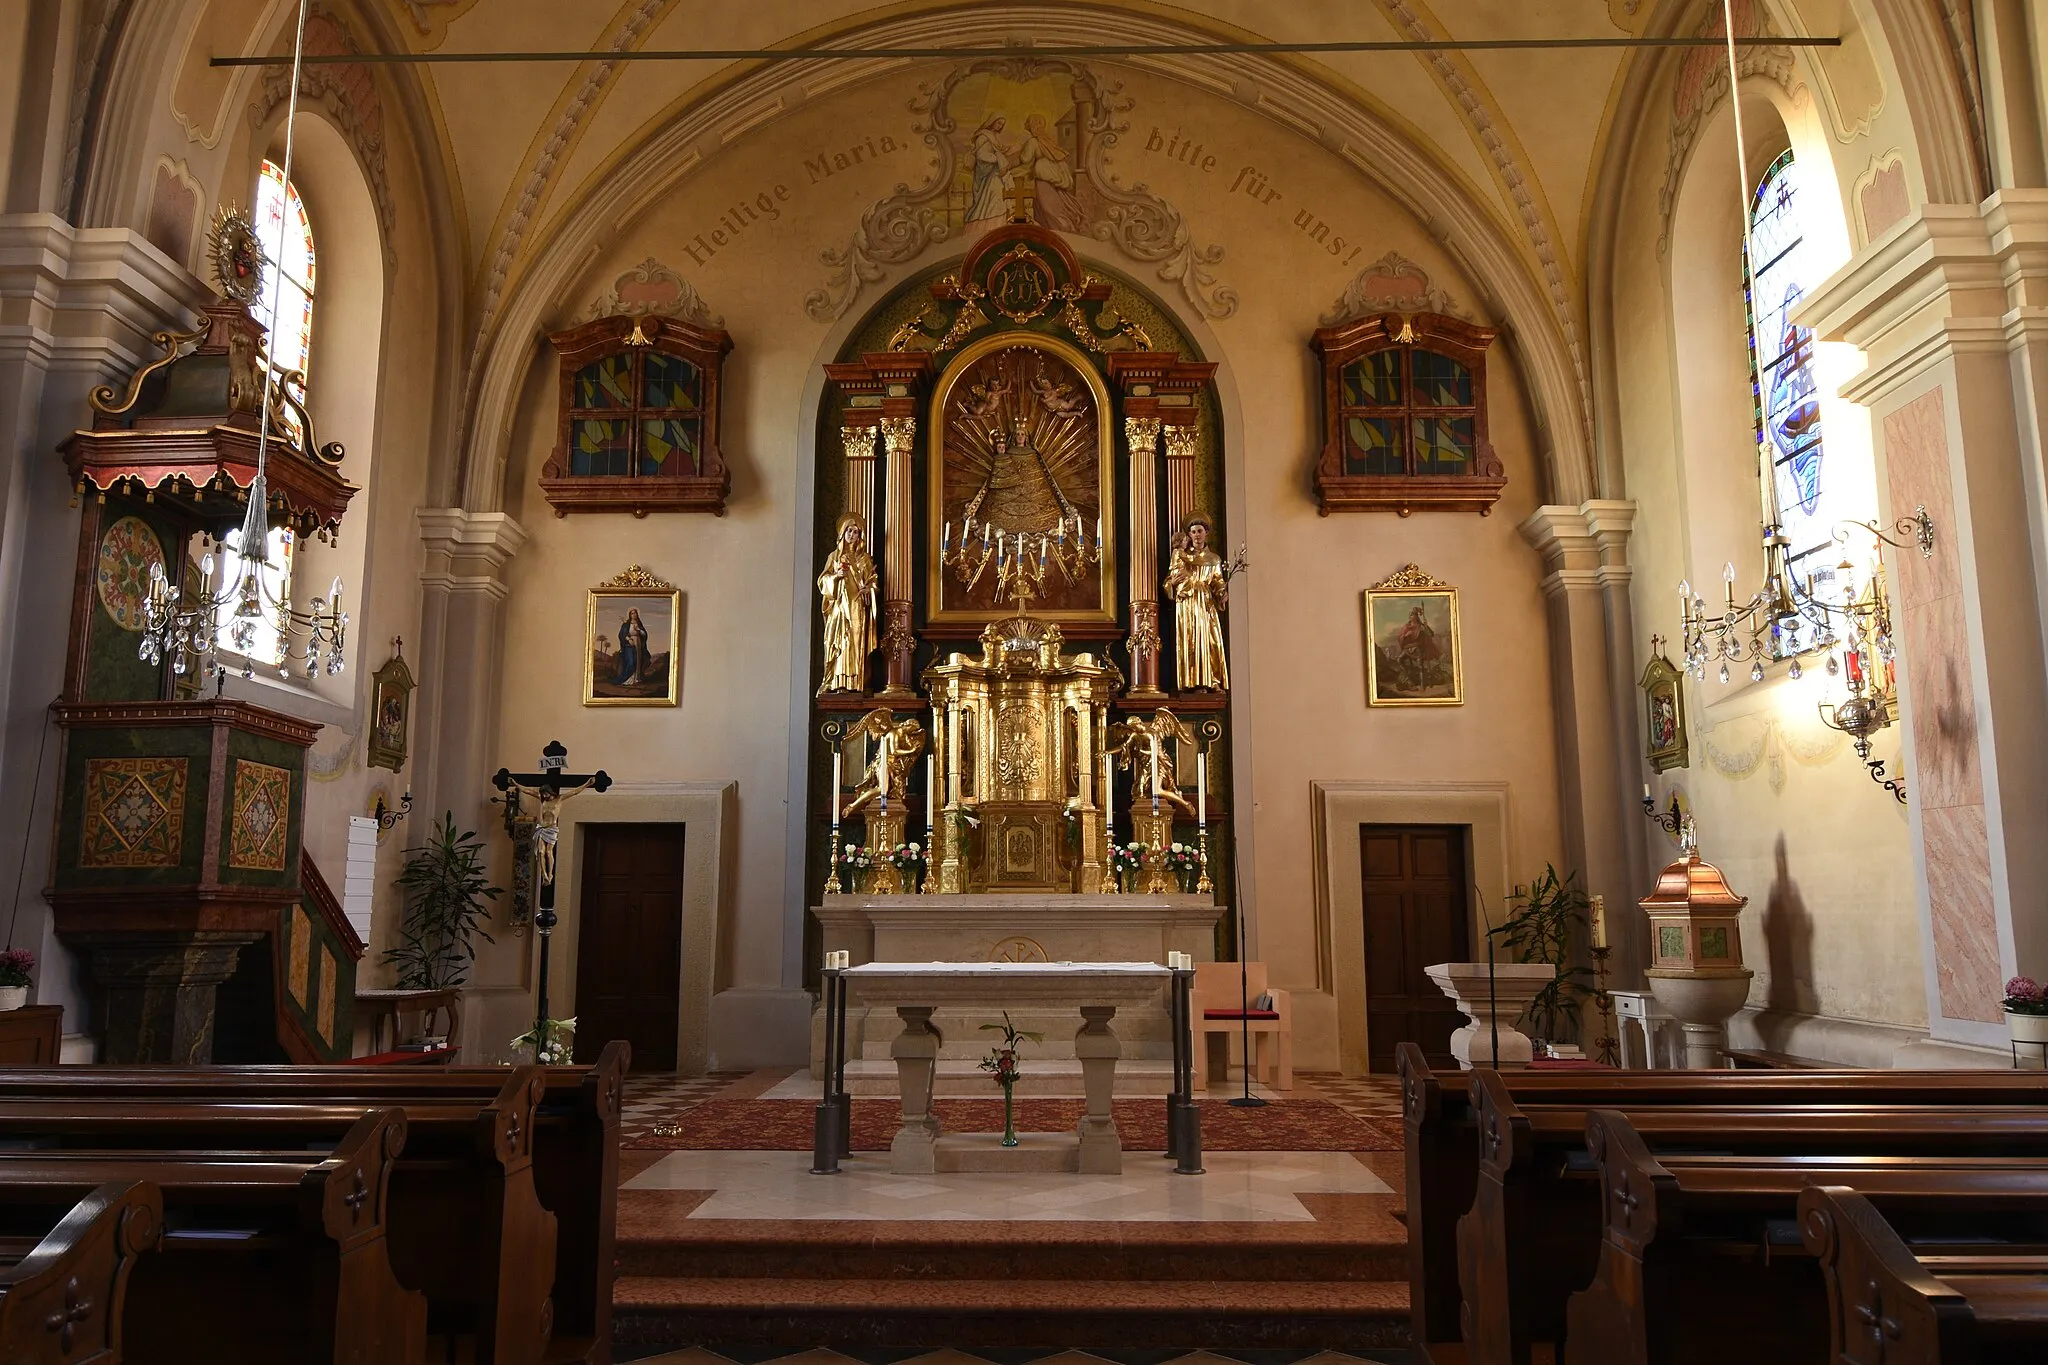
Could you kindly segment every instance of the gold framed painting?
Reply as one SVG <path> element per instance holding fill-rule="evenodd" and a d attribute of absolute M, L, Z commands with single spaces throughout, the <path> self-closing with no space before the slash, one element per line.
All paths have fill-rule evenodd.
<path fill-rule="evenodd" d="M 583 704 L 587 706 L 676 706 L 679 699 L 680 653 L 680 592 L 673 584 L 635 564 L 607 582 L 589 590 L 587 598 Z"/>
<path fill-rule="evenodd" d="M 1412 563 L 1364 591 L 1368 706 L 1431 706 L 1463 704 L 1462 653 L 1457 589 L 1431 576 Z"/>
<path fill-rule="evenodd" d="M 1689 766 L 1689 750 L 1681 672 L 1663 652 L 1661 637 L 1653 637 L 1653 653 L 1638 684 L 1645 695 L 1646 744 L 1645 757 L 1655 773 Z"/>

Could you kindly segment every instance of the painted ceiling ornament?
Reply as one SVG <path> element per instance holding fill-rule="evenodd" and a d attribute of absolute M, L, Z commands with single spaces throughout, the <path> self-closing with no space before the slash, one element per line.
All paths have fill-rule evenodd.
<path fill-rule="evenodd" d="M 248 212 L 236 205 L 226 204 L 217 209 L 208 232 L 207 251 L 217 287 L 223 296 L 246 307 L 254 306 L 260 294 L 263 268 L 267 259 Z"/>
<path fill-rule="evenodd" d="M 618 275 L 604 295 L 594 302 L 585 317 L 586 321 L 604 317 L 657 313 L 709 328 L 722 328 L 725 320 L 713 312 L 694 286 L 656 258 L 650 255 L 638 265 Z"/>
<path fill-rule="evenodd" d="M 1338 326 L 1366 317 L 1396 312 L 1405 316 L 1423 312 L 1447 315 L 1470 321 L 1470 315 L 1416 263 L 1391 250 L 1386 255 L 1361 269 L 1345 288 L 1331 309 L 1320 316 L 1321 327 Z"/>
<path fill-rule="evenodd" d="M 1133 259 L 1151 265 L 1207 318 L 1226 318 L 1237 308 L 1237 293 L 1214 278 L 1223 248 L 1196 246 L 1180 210 L 1139 184 L 1125 188 L 1109 169 L 1108 154 L 1127 130 L 1133 101 L 1082 64 L 1056 58 L 992 57 L 954 68 L 942 80 L 924 85 L 910 102 L 914 131 L 936 156 L 925 183 L 901 187 L 869 208 L 846 245 L 820 253 L 831 274 L 805 301 L 806 313 L 818 322 L 842 317 L 867 287 L 937 242 L 1019 221 L 1108 242 Z"/>
<path fill-rule="evenodd" d="M 333 120 L 355 151 L 384 232 L 383 254 L 392 259 L 391 236 L 395 222 L 395 209 L 388 183 L 384 111 L 378 85 L 367 64 L 345 62 L 304 66 L 299 81 L 300 104 L 317 103 Z M 340 15 L 318 2 L 311 7 L 305 27 L 305 51 L 308 56 L 343 57 L 365 52 Z M 260 131 L 286 101 L 291 81 L 289 66 L 268 68 L 249 106 L 249 126 Z"/>

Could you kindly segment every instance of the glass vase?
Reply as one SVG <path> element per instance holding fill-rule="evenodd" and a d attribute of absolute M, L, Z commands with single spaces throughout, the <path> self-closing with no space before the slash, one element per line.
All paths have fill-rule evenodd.
<path fill-rule="evenodd" d="M 1007 1148 L 1019 1146 L 1019 1141 L 1015 1128 L 1014 1105 L 1014 1087 L 1011 1083 L 1003 1086 L 1004 1096 L 1004 1130 L 1000 1145 Z"/>

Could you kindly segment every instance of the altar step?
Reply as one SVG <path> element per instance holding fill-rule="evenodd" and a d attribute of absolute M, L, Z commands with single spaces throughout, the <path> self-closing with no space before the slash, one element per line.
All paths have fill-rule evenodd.
<path fill-rule="evenodd" d="M 1406 1344 L 1408 1301 L 1405 1245 L 1398 1237 L 1312 1224 L 1180 1224 L 757 1223 L 685 1220 L 651 1235 L 621 1229 L 614 1303 L 615 1330 L 622 1346 L 726 1345 L 891 1348 L 1358 1349 Z"/>
<path fill-rule="evenodd" d="M 1018 1098 L 1080 1097 L 1084 1094 L 1080 1061 L 1076 1059 L 1028 1059 L 1015 1091 Z M 1117 1063 L 1113 1096 L 1120 1098 L 1164 1098 L 1172 1089 L 1172 1065 L 1169 1060 L 1124 1060 Z M 1000 1090 L 974 1060 L 940 1059 L 933 1089 L 937 1097 L 962 1098 L 1000 1098 Z M 896 1064 L 889 1060 L 848 1060 L 846 1067 L 846 1089 L 851 1096 L 866 1098 L 893 1098 L 899 1095 Z"/>

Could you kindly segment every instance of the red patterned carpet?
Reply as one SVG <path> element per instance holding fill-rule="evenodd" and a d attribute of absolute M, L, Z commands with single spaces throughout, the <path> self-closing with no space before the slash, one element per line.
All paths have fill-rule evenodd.
<path fill-rule="evenodd" d="M 1236 1108 L 1221 1100 L 1202 1101 L 1203 1147 L 1213 1151 L 1400 1151 L 1404 1132 L 1399 1119 L 1377 1119 L 1353 1114 L 1325 1100 L 1278 1100 L 1256 1109 Z M 651 1130 L 624 1134 L 623 1147 L 645 1150 L 709 1150 L 810 1151 L 815 1104 L 800 1100 L 706 1099 L 664 1119 Z M 1127 1150 L 1165 1150 L 1165 1106 L 1160 1100 L 1116 1100 L 1113 1113 Z M 894 1099 L 855 1099 L 852 1103 L 852 1148 L 856 1151 L 886 1151 L 900 1123 L 900 1107 Z M 938 1099 L 933 1106 L 946 1132 L 996 1132 L 1003 1126 L 1000 1099 Z M 1017 1126 L 1020 1131 L 1063 1132 L 1074 1130 L 1083 1110 L 1081 1099 L 1033 1099 L 1017 1101 Z"/>

